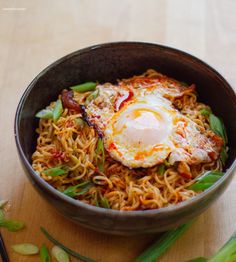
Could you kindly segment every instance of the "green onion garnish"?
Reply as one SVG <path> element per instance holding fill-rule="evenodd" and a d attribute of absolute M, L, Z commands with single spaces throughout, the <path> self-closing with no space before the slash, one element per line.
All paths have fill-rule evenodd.
<path fill-rule="evenodd" d="M 81 118 L 76 118 L 75 121 L 78 126 L 82 129 L 85 125 L 85 123 L 83 119 Z"/>
<path fill-rule="evenodd" d="M 200 257 L 186 261 L 187 262 L 207 262 L 207 259 L 203 257 Z"/>
<path fill-rule="evenodd" d="M 0 227 L 5 227 L 5 228 L 9 230 L 7 231 L 11 231 L 13 232 L 18 231 L 24 228 L 25 226 L 24 222 L 16 220 L 10 220 L 2 219 L 4 220 L 0 220 Z"/>
<path fill-rule="evenodd" d="M 83 261 L 86 262 L 96 262 L 96 260 L 91 259 L 82 255 L 81 255 L 78 253 L 68 248 L 61 243 L 55 239 L 42 227 L 41 228 L 42 233 L 49 239 L 47 240 L 49 240 L 55 245 L 59 246 L 61 248 L 66 252 L 72 256 L 78 258 Z"/>
<path fill-rule="evenodd" d="M 163 164 L 161 164 L 158 169 L 158 174 L 163 175 L 164 175 L 166 168 L 167 167 Z"/>
<path fill-rule="evenodd" d="M 48 250 L 45 244 L 43 244 L 40 249 L 40 254 L 41 262 L 51 262 L 51 258 L 49 254 Z"/>
<path fill-rule="evenodd" d="M 40 111 L 35 115 L 37 118 L 48 119 L 52 119 L 53 117 L 53 111 L 49 109 L 44 109 Z"/>
<path fill-rule="evenodd" d="M 211 113 L 212 112 L 208 109 L 204 108 L 200 110 L 200 113 L 205 116 L 209 116 Z"/>
<path fill-rule="evenodd" d="M 17 244 L 12 246 L 13 250 L 17 253 L 21 254 L 22 255 L 34 255 L 38 253 L 39 251 L 38 247 L 37 246 L 30 243 L 24 243 L 22 244 Z"/>
<path fill-rule="evenodd" d="M 104 147 L 102 138 L 99 137 L 98 139 L 96 151 L 96 159 L 97 165 L 100 171 L 103 172 L 104 172 L 105 155 Z M 98 157 L 101 156 L 101 159 Z"/>
<path fill-rule="evenodd" d="M 220 159 L 223 165 L 225 165 L 226 159 L 227 161 L 228 155 L 227 150 L 225 146 L 223 146 L 221 150 L 220 157 Z"/>
<path fill-rule="evenodd" d="M 214 255 L 210 258 L 208 259 L 201 257 L 186 261 L 187 262 L 235 262 L 236 260 L 236 231 L 231 237 L 219 251 Z"/>
<path fill-rule="evenodd" d="M 110 205 L 108 199 L 106 197 L 102 196 L 100 196 L 99 206 L 100 206 L 104 208 L 110 209 Z"/>
<path fill-rule="evenodd" d="M 61 99 L 57 100 L 55 107 L 53 111 L 53 121 L 56 122 L 57 122 L 57 121 L 60 117 L 63 111 L 63 108 L 61 100 L 59 100 Z"/>
<path fill-rule="evenodd" d="M 86 99 L 85 103 L 86 107 L 90 102 L 98 97 L 99 93 L 99 89 L 96 90 L 89 95 Z"/>
<path fill-rule="evenodd" d="M 98 83 L 92 82 L 87 82 L 82 84 L 81 84 L 70 87 L 70 89 L 74 90 L 75 91 L 82 93 L 85 92 L 92 91 L 96 88 L 97 84 Z"/>
<path fill-rule="evenodd" d="M 196 179 L 196 183 L 195 183 L 188 187 L 189 190 L 198 191 L 202 191 L 208 189 L 210 187 L 224 175 L 225 174 L 219 171 L 208 171 L 201 176 Z"/>
<path fill-rule="evenodd" d="M 225 143 L 226 143 L 227 139 L 225 135 L 226 133 L 222 124 L 221 120 L 213 114 L 210 114 L 209 119 L 210 127 L 213 132 L 223 138 Z"/>
<path fill-rule="evenodd" d="M 165 253 L 168 248 L 192 225 L 193 222 L 192 221 L 182 225 L 176 229 L 169 231 L 165 233 L 152 245 L 146 250 L 137 258 L 136 258 L 135 262 L 153 262 L 157 261 L 158 258 Z"/>
<path fill-rule="evenodd" d="M 55 257 L 58 262 L 70 262 L 70 260 L 69 255 L 63 250 L 65 249 L 63 249 L 58 246 L 54 246 L 51 251 L 53 256 Z"/>
<path fill-rule="evenodd" d="M 63 190 L 63 194 L 64 194 L 73 198 L 73 197 L 77 196 L 82 195 L 88 192 L 88 190 L 92 187 L 93 183 L 89 181 L 85 181 L 87 182 L 84 182 L 80 184 L 73 186 L 68 187 L 64 192 Z M 80 189 L 79 191 L 77 190 Z"/>
<path fill-rule="evenodd" d="M 54 177 L 66 174 L 68 173 L 68 169 L 67 171 L 66 168 L 62 166 L 57 166 L 59 167 L 55 167 L 47 169 L 42 171 L 41 173 L 46 175 L 49 176 Z"/>

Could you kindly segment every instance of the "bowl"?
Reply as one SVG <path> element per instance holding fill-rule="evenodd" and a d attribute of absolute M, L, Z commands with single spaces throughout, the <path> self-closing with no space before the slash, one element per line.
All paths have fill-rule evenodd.
<path fill-rule="evenodd" d="M 224 78 L 216 71 L 204 62 L 193 56 L 182 51 L 168 47 L 155 44 L 134 42 L 118 42 L 97 45 L 76 51 L 56 61 L 43 70 L 30 84 L 25 91 L 18 105 L 15 118 L 15 138 L 18 151 L 24 170 L 35 189 L 54 207 L 67 218 L 85 227 L 110 234 L 129 235 L 162 232 L 176 227 L 199 215 L 211 205 L 223 192 L 232 179 L 233 175 L 233 170 L 236 164 L 235 158 L 236 154 L 236 96 L 233 90 Z M 35 114 L 41 109 L 46 107 L 50 101 L 56 100 L 58 95 L 64 88 L 88 81 L 110 82 L 142 73 L 148 68 L 152 68 L 178 80 L 196 84 L 199 100 L 211 106 L 214 112 L 223 118 L 228 133 L 229 143 L 229 156 L 224 170 L 226 174 L 209 189 L 193 198 L 176 205 L 154 210 L 136 211 L 121 211 L 106 209 L 89 205 L 66 196 L 55 189 L 37 175 L 31 166 L 31 158 L 36 146 L 36 135 L 35 130 L 38 124 Z"/>

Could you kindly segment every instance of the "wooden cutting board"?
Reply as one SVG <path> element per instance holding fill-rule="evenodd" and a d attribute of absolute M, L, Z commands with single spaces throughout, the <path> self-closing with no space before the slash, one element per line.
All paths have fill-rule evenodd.
<path fill-rule="evenodd" d="M 126 237 L 105 235 L 88 230 L 74 224 L 60 215 L 38 195 L 26 178 L 19 162 L 14 141 L 13 128 L 14 116 L 17 104 L 23 92 L 31 80 L 46 66 L 60 57 L 78 49 L 98 43 L 123 40 L 133 40 L 160 43 L 179 48 L 198 56 L 215 67 L 236 87 L 236 26 L 236 0 L 201 0 L 197 1 L 191 0 L 130 0 L 110 1 L 76 0 L 32 1 L 28 0 L 16 1 L 6 1 L 0 0 L 0 155 L 1 164 L 0 187 L 0 196 L 10 200 L 11 207 L 8 217 L 24 220 L 27 225 L 26 229 L 17 233 L 12 233 L 2 230 L 11 261 L 16 262 L 40 261 L 39 257 L 22 257 L 12 252 L 11 245 L 16 243 L 31 242 L 40 245 L 45 242 L 50 248 L 51 245 L 40 232 L 39 227 L 43 226 L 57 238 L 71 248 L 102 262 L 131 262 L 146 247 L 151 243 L 155 236 L 146 236 Z M 163 262 L 181 262 L 197 256 L 210 256 L 225 242 L 236 229 L 236 179 L 234 179 L 225 193 L 215 204 L 202 215 L 192 227 L 159 261 Z"/>

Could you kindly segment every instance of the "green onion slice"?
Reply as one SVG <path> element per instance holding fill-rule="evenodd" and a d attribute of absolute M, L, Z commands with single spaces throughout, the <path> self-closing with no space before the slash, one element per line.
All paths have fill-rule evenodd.
<path fill-rule="evenodd" d="M 110 209 L 110 205 L 108 199 L 106 197 L 102 196 L 100 196 L 100 200 L 99 203 L 101 207 L 105 208 Z"/>
<path fill-rule="evenodd" d="M 86 99 L 85 103 L 86 107 L 90 102 L 98 97 L 99 93 L 99 89 L 96 90 L 89 95 Z"/>
<path fill-rule="evenodd" d="M 70 89 L 74 90 L 75 91 L 82 93 L 85 92 L 92 91 L 96 88 L 97 84 L 98 83 L 92 82 L 87 82 L 82 84 L 81 84 L 70 87 Z"/>
<path fill-rule="evenodd" d="M 223 146 L 221 150 L 220 157 L 220 159 L 223 165 L 225 165 L 226 159 L 227 161 L 228 155 L 227 150 L 225 146 Z"/>
<path fill-rule="evenodd" d="M 84 256 L 68 248 L 61 243 L 55 239 L 42 227 L 41 228 L 42 233 L 49 239 L 47 240 L 49 240 L 55 245 L 60 247 L 61 248 L 66 252 L 72 256 L 78 258 L 83 261 L 86 262 L 95 262 L 97 261 L 90 258 Z"/>
<path fill-rule="evenodd" d="M 49 254 L 48 250 L 45 244 L 43 244 L 40 249 L 40 254 L 41 262 L 51 262 L 51 258 Z"/>
<path fill-rule="evenodd" d="M 63 249 L 58 246 L 53 246 L 52 251 L 51 249 L 52 254 L 56 259 L 59 262 L 70 262 L 70 260 L 69 255 L 63 250 L 65 249 Z"/>
<path fill-rule="evenodd" d="M 96 159 L 97 165 L 100 171 L 103 172 L 104 172 L 105 155 L 104 147 L 102 138 L 99 137 L 98 139 L 96 151 L 96 155 L 97 155 Z M 101 158 L 97 157 L 100 156 L 101 156 Z"/>
<path fill-rule="evenodd" d="M 44 109 L 40 111 L 35 115 L 37 118 L 48 119 L 52 119 L 53 117 L 53 111 L 49 109 Z"/>
<path fill-rule="evenodd" d="M 17 253 L 24 255 L 34 255 L 38 253 L 39 252 L 39 248 L 37 246 L 30 243 L 24 243 L 20 244 L 17 244 L 12 246 L 13 250 Z"/>
<path fill-rule="evenodd" d="M 193 222 L 192 221 L 182 225 L 176 229 L 169 231 L 165 233 L 155 242 L 137 258 L 136 258 L 135 262 L 154 262 L 164 253 L 165 253 L 168 248 L 191 226 Z"/>
<path fill-rule="evenodd" d="M 64 194 L 73 198 L 73 197 L 77 196 L 82 195 L 88 192 L 89 190 L 93 185 L 93 183 L 89 181 L 85 181 L 87 182 L 84 182 L 80 184 L 73 186 L 68 187 L 65 191 L 63 191 Z M 79 187 L 80 189 L 78 192 Z"/>
<path fill-rule="evenodd" d="M 68 169 L 67 171 L 66 167 L 62 166 L 57 166 L 59 167 L 55 167 L 47 169 L 41 172 L 41 173 L 46 175 L 49 176 L 54 177 L 67 174 L 68 173 Z"/>
<path fill-rule="evenodd" d="M 164 175 L 166 168 L 167 167 L 163 164 L 161 164 L 158 169 L 158 174 L 163 175 Z"/>
<path fill-rule="evenodd" d="M 224 175 L 225 174 L 219 171 L 208 171 L 201 176 L 196 179 L 196 183 L 195 183 L 188 187 L 188 189 L 195 191 L 202 191 L 208 189 L 210 187 Z"/>
<path fill-rule="evenodd" d="M 81 118 L 76 118 L 75 121 L 78 126 L 82 129 L 85 125 L 85 123 L 83 119 Z"/>
<path fill-rule="evenodd" d="M 53 111 L 53 121 L 56 122 L 57 122 L 57 121 L 60 117 L 63 111 L 63 108 L 61 100 L 59 100 L 61 99 L 57 100 L 55 107 Z"/>
<path fill-rule="evenodd" d="M 225 143 L 226 143 L 227 139 L 226 135 L 226 131 L 225 131 L 221 120 L 213 114 L 210 114 L 209 119 L 210 127 L 213 132 L 218 135 L 222 137 L 223 138 Z"/>
<path fill-rule="evenodd" d="M 200 257 L 196 258 L 186 261 L 187 262 L 205 262 L 209 261 L 205 258 L 203 257 Z"/>
<path fill-rule="evenodd" d="M 212 257 L 208 260 L 206 261 L 209 262 L 223 262 L 221 261 L 228 262 L 235 262 L 236 260 L 236 231 L 231 237 L 219 251 Z"/>
<path fill-rule="evenodd" d="M 200 113 L 205 116 L 209 116 L 211 113 L 211 111 L 209 109 L 205 108 L 204 108 L 200 110 Z"/>
<path fill-rule="evenodd" d="M 4 227 L 5 228 L 9 231 L 16 232 L 14 231 L 18 231 L 24 228 L 25 227 L 25 223 L 21 221 L 15 220 L 8 220 L 2 219 L 4 220 L 0 220 L 0 227 Z"/>

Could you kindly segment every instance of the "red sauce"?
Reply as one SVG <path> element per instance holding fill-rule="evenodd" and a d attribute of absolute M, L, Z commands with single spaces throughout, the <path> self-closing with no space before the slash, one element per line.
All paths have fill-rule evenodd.
<path fill-rule="evenodd" d="M 120 103 L 119 107 L 117 104 L 120 99 L 122 99 L 122 97 L 118 97 L 115 102 L 115 107 L 117 111 L 121 109 L 125 104 L 126 103 L 132 98 L 134 94 L 133 93 L 130 89 L 127 97 L 123 96 L 124 98 L 124 100 Z"/>

